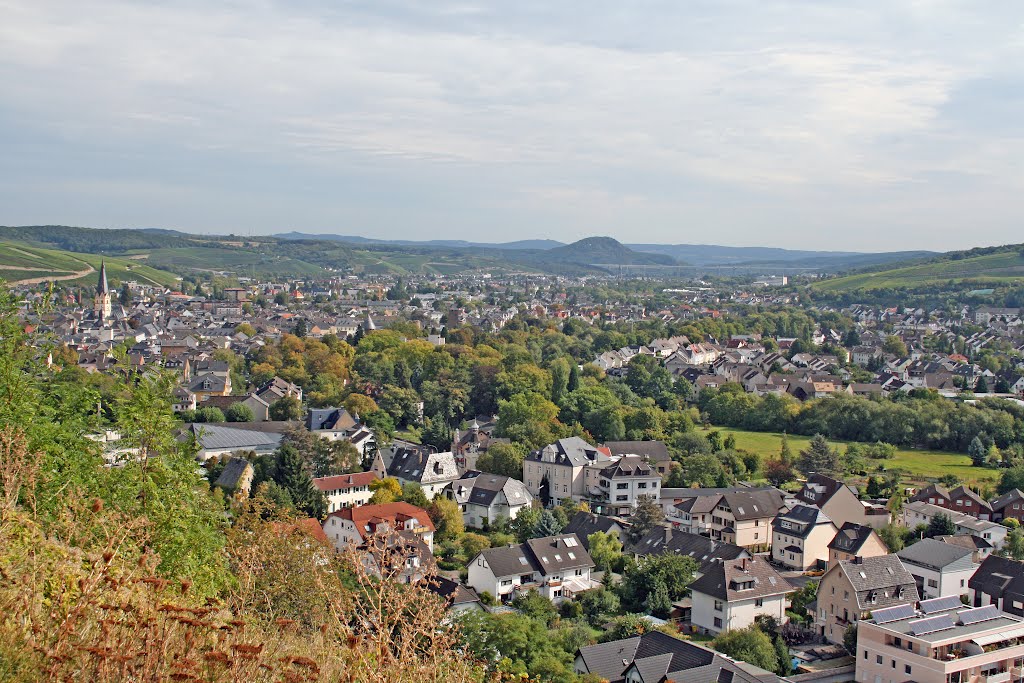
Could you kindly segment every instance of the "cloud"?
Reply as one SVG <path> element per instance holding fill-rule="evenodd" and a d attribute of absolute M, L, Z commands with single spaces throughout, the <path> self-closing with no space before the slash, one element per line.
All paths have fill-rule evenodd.
<path fill-rule="evenodd" d="M 919 2 L 897 8 L 881 3 L 639 3 L 627 10 L 617 3 L 502 4 L 377 2 L 340 5 L 311 2 L 158 3 L 99 0 L 95 2 L 0 0 L 0 107 L 10 135 L 36 134 L 55 160 L 82 148 L 107 150 L 110 163 L 94 169 L 110 182 L 144 180 L 158 187 L 168 165 L 205 164 L 224 169 L 213 188 L 232 198 L 246 192 L 237 179 L 263 169 L 259 185 L 279 187 L 254 199 L 268 204 L 266 229 L 275 229 L 282 217 L 270 203 L 293 210 L 295 186 L 318 186 L 364 173 L 378 184 L 350 210 L 382 233 L 408 237 L 424 215 L 462 236 L 488 220 L 487 211 L 510 212 L 547 234 L 590 229 L 604 206 L 616 219 L 599 227 L 629 233 L 631 220 L 642 220 L 654 239 L 677 239 L 678 217 L 694 213 L 725 242 L 741 243 L 782 222 L 778 243 L 802 246 L 823 238 L 811 227 L 785 220 L 797 206 L 836 225 L 848 225 L 852 216 L 897 228 L 901 246 L 913 246 L 936 227 L 905 220 L 902 207 L 998 199 L 989 218 L 992 238 L 974 232 L 970 239 L 1001 240 L 1020 205 L 1022 139 L 1011 123 L 1019 100 L 1003 99 L 999 86 L 985 90 L 987 100 L 1001 102 L 999 138 L 972 122 L 965 84 L 980 82 L 1024 56 L 1017 6 L 1005 5 L 1002 16 L 956 4 Z M 339 215 L 326 192 L 307 197 L 297 221 Z M 396 212 L 386 196 L 416 196 L 414 185 L 429 187 L 449 204 L 411 204 Z M 202 226 L 205 201 L 175 212 L 179 227 Z M 945 223 L 949 245 L 964 241 L 951 220 Z M 964 181 L 981 176 L 992 184 L 983 194 Z M 874 249 L 848 236 L 843 248 Z M 134 215 L 145 215 L 147 199 L 139 199 Z M 143 224 L 161 224 L 164 216 L 152 214 Z"/>

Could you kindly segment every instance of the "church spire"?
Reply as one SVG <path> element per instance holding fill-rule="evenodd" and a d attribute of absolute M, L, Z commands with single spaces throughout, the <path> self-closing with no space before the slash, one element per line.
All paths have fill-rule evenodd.
<path fill-rule="evenodd" d="M 103 295 L 108 293 L 109 291 L 105 266 L 105 261 L 101 259 L 101 265 L 97 289 L 97 294 Z"/>

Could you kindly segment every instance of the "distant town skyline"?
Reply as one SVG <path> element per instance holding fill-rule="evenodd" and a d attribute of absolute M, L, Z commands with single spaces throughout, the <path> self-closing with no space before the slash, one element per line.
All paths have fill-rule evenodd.
<path fill-rule="evenodd" d="M 91 227 L 157 227 L 204 234 L 267 234 L 293 231 L 396 239 L 492 242 L 610 236 L 624 243 L 706 244 L 868 252 L 920 249 L 936 251 L 1021 242 L 1024 194 L 1024 3 L 935 0 L 672 2 L 408 2 L 246 1 L 218 4 L 183 2 L 0 0 L 0 225 L 61 224 Z"/>

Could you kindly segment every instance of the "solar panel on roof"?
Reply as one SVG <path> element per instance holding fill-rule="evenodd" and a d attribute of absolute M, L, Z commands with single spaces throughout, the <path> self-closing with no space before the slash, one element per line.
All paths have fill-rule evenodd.
<path fill-rule="evenodd" d="M 908 624 L 911 634 L 917 636 L 944 630 L 952 628 L 956 625 L 951 616 L 946 614 L 930 617 L 909 622 Z"/>
<path fill-rule="evenodd" d="M 872 611 L 871 615 L 876 624 L 882 624 L 912 617 L 916 614 L 914 610 L 910 605 L 898 605 L 893 607 L 880 609 Z"/>
<path fill-rule="evenodd" d="M 951 595 L 932 599 L 924 600 L 920 601 L 920 608 L 924 613 L 929 614 L 959 608 L 963 605 L 958 596 Z"/>
<path fill-rule="evenodd" d="M 958 615 L 962 624 L 967 625 L 995 619 L 1001 616 L 1000 610 L 994 605 L 989 605 L 983 607 L 960 611 Z"/>

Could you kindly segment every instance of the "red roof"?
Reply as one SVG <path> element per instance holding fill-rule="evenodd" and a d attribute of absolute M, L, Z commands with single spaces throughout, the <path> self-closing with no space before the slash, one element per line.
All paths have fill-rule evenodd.
<path fill-rule="evenodd" d="M 398 521 L 413 518 L 417 520 L 418 524 L 434 532 L 435 528 L 426 511 L 406 502 L 394 502 L 385 504 L 367 505 L 341 509 L 327 516 L 335 516 L 352 521 L 360 535 L 366 525 L 370 522 L 378 523 L 386 521 L 393 525 Z"/>
<path fill-rule="evenodd" d="M 322 491 L 327 491 L 364 486 L 368 486 L 370 482 L 378 478 L 375 472 L 361 472 L 356 473 L 317 478 L 313 480 L 318 489 Z"/>

